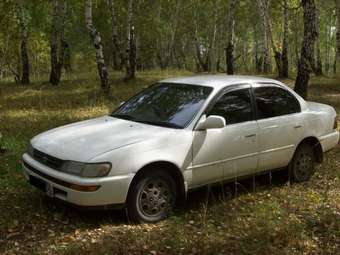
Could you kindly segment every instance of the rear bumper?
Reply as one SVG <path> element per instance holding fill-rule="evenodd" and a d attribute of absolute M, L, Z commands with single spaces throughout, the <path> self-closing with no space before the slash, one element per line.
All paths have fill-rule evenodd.
<path fill-rule="evenodd" d="M 83 178 L 59 172 L 41 164 L 32 158 L 27 154 L 23 154 L 23 170 L 27 180 L 41 182 L 42 185 L 47 184 L 49 190 L 48 194 L 53 196 L 66 202 L 79 206 L 91 207 L 94 206 L 103 206 L 120 205 L 125 203 L 129 187 L 134 175 L 132 174 L 116 176 L 111 176 L 100 178 Z M 80 191 L 73 187 L 97 187 L 97 189 L 93 191 Z"/>
<path fill-rule="evenodd" d="M 334 132 L 324 136 L 319 137 L 319 140 L 322 147 L 323 152 L 326 152 L 332 149 L 339 144 L 339 131 L 336 131 Z"/>

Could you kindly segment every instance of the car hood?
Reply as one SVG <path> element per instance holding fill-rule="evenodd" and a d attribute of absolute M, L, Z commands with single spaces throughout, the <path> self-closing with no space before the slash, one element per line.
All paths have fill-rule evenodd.
<path fill-rule="evenodd" d="M 64 126 L 50 130 L 34 137 L 31 142 L 33 147 L 45 153 L 63 160 L 71 160 L 75 161 L 86 162 L 95 157 L 101 154 L 123 147 L 159 137 L 165 135 L 167 136 L 176 131 L 176 129 L 155 126 L 114 118 L 109 116 L 105 116 Z"/>

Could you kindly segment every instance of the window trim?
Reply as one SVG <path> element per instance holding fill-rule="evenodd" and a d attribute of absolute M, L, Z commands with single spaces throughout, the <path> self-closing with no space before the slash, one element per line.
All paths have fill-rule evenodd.
<path fill-rule="evenodd" d="M 193 127 L 193 131 L 195 131 L 197 126 L 203 115 L 206 115 L 212 108 L 221 97 L 227 93 L 238 90 L 247 89 L 249 90 L 250 95 L 253 119 L 251 120 L 238 123 L 231 124 L 227 124 L 226 127 L 233 125 L 243 124 L 248 122 L 255 121 L 256 121 L 256 116 L 255 107 L 252 88 L 254 86 L 250 83 L 242 83 L 238 84 L 235 84 L 226 86 L 216 93 L 202 112 Z"/>
<path fill-rule="evenodd" d="M 205 100 L 204 101 L 203 105 L 204 105 L 211 95 L 213 93 L 214 89 L 212 86 L 207 85 L 203 85 L 186 83 L 166 82 L 159 81 L 159 82 L 152 83 L 152 84 L 146 87 L 145 87 L 135 94 L 127 99 L 124 103 L 120 105 L 112 111 L 110 111 L 112 112 L 108 115 L 111 116 L 116 112 L 120 110 L 126 103 L 141 95 L 143 93 L 148 90 L 150 90 L 154 87 L 161 85 L 161 84 L 176 85 L 194 86 L 210 88 L 211 90 L 209 94 Z M 192 118 L 182 127 L 177 129 L 183 130 L 188 128 L 193 122 L 199 113 L 203 106 L 192 116 Z M 198 122 L 194 124 L 196 126 Z M 135 121 L 130 120 L 133 122 Z"/>
<path fill-rule="evenodd" d="M 256 121 L 265 120 L 269 119 L 278 118 L 286 116 L 288 116 L 300 113 L 302 112 L 302 108 L 300 102 L 293 93 L 292 93 L 285 87 L 281 85 L 276 83 L 266 82 L 262 82 L 258 83 L 254 83 L 254 84 L 251 88 L 254 105 L 255 108 L 254 111 L 256 115 Z M 286 114 L 270 117 L 263 118 L 259 118 L 257 105 L 256 102 L 255 89 L 258 88 L 269 88 L 271 87 L 278 88 L 285 91 L 291 95 L 297 103 L 299 107 L 299 111 L 292 113 Z"/>

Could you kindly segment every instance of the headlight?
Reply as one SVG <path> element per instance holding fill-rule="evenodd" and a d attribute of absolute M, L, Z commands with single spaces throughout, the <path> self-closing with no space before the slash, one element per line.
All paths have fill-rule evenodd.
<path fill-rule="evenodd" d="M 111 169 L 111 164 L 109 163 L 84 163 L 78 162 L 68 161 L 63 164 L 62 169 L 63 172 L 83 177 L 87 177 L 91 178 L 96 177 L 103 177 L 108 175 Z"/>

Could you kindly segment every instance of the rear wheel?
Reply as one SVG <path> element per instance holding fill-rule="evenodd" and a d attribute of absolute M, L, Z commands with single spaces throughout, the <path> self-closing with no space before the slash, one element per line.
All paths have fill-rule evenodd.
<path fill-rule="evenodd" d="M 315 158 L 314 151 L 312 146 L 308 144 L 303 144 L 298 147 L 290 164 L 289 169 L 294 181 L 297 182 L 304 182 L 309 180 L 314 173 L 315 163 Z"/>
<path fill-rule="evenodd" d="M 141 222 L 152 223 L 165 219 L 173 208 L 177 197 L 176 186 L 172 176 L 161 170 L 152 170 L 154 171 L 149 171 L 142 175 L 133 183 L 128 197 L 127 204 L 128 215 L 129 219 L 137 223 L 143 223 Z"/>

